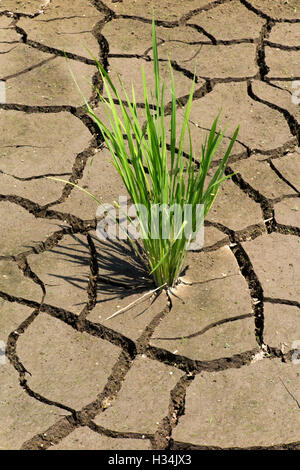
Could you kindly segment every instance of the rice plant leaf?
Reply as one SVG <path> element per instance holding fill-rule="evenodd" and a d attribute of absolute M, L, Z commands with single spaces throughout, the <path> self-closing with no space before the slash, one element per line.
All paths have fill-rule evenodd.
<path fill-rule="evenodd" d="M 85 98 L 87 111 L 96 123 L 112 156 L 112 161 L 136 207 L 143 205 L 147 214 L 147 221 L 143 220 L 141 210 L 136 210 L 141 228 L 144 253 L 143 258 L 156 285 L 169 287 L 174 285 L 182 269 L 192 235 L 184 233 L 187 222 L 184 218 L 179 225 L 174 213 L 169 209 L 177 204 L 182 214 L 186 203 L 192 206 L 192 228 L 197 232 L 216 198 L 220 185 L 233 175 L 224 175 L 227 163 L 237 136 L 239 128 L 234 132 L 227 150 L 207 185 L 206 181 L 210 171 L 212 160 L 226 132 L 218 130 L 219 112 L 213 123 L 200 148 L 200 162 L 196 168 L 197 157 L 193 155 L 193 145 L 190 124 L 190 116 L 196 80 L 195 72 L 185 107 L 176 96 L 174 75 L 171 61 L 168 56 L 171 82 L 170 133 L 166 130 L 165 83 L 161 82 L 154 12 L 152 22 L 152 41 L 154 84 L 154 94 L 148 86 L 144 67 L 142 71 L 142 78 L 144 101 L 144 124 L 139 118 L 134 86 L 132 86 L 130 98 L 118 73 L 119 90 L 115 85 L 108 73 L 92 54 L 102 79 L 101 93 L 96 89 L 109 124 L 104 123 L 103 119 L 96 115 Z M 181 127 L 177 130 L 177 107 L 184 107 L 184 112 Z M 195 215 L 198 204 L 204 204 L 204 213 L 200 219 Z M 188 155 L 183 151 L 187 136 L 189 147 Z M 156 217 L 152 211 L 156 204 L 161 210 Z M 80 188 L 100 204 L 102 203 L 86 191 Z M 152 228 L 158 234 L 158 238 L 152 236 Z M 73 73 L 72 77 L 79 88 Z"/>

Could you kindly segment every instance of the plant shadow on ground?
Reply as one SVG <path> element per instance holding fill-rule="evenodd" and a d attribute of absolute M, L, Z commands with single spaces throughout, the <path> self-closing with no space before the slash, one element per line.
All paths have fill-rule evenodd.
<path fill-rule="evenodd" d="M 90 236 L 95 247 L 95 254 L 91 256 L 87 239 L 80 238 L 75 235 L 70 235 L 74 241 L 74 244 L 68 243 L 61 243 L 55 248 L 48 251 L 59 256 L 60 261 L 83 267 L 85 271 L 90 270 L 90 263 L 96 261 L 98 266 L 97 287 L 97 294 L 102 294 L 104 298 L 97 299 L 97 303 L 103 303 L 115 299 L 123 299 L 137 293 L 144 293 L 155 288 L 154 283 L 142 262 L 136 254 L 128 241 L 116 239 L 111 239 L 101 240 L 94 236 Z M 47 272 L 52 278 L 61 279 L 79 289 L 86 290 L 88 289 L 89 276 L 91 272 L 80 275 L 72 275 L 72 269 L 70 265 L 70 275 L 64 275 Z M 73 305 L 82 305 L 82 303 Z"/>

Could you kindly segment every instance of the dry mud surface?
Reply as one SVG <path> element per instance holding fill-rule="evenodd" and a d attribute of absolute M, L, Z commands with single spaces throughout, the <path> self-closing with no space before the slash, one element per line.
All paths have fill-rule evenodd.
<path fill-rule="evenodd" d="M 300 0 L 250 0 L 124 1 L 76 0 L 28 1 L 0 0 L 0 84 L 7 91 L 0 104 L 0 212 L 2 223 L 0 238 L 0 383 L 0 449 L 210 449 L 219 448 L 300 449 L 300 365 L 295 359 L 300 342 L 300 192 Z M 101 80 L 87 47 L 113 75 L 118 71 L 127 87 L 134 81 L 140 109 L 142 113 L 141 67 L 151 75 L 151 7 L 155 7 L 162 73 L 168 83 L 167 56 L 173 63 L 177 93 L 185 103 L 196 66 L 196 89 L 191 116 L 192 137 L 199 149 L 202 136 L 222 106 L 221 126 L 228 124 L 224 146 L 239 123 L 241 128 L 227 171 L 237 173 L 224 184 L 206 222 L 204 249 L 188 254 L 185 278 L 192 284 L 179 286 L 171 301 L 163 294 L 153 302 L 147 298 L 123 314 L 106 321 L 106 317 L 138 298 L 153 287 L 124 243 L 100 241 L 96 235 L 96 203 L 74 187 L 45 178 L 52 175 L 81 185 L 107 203 L 125 193 L 96 126 L 86 114 L 83 101 L 72 80 L 64 54 L 92 108 L 101 113 L 98 96 L 90 87 L 91 82 L 101 89 Z"/>

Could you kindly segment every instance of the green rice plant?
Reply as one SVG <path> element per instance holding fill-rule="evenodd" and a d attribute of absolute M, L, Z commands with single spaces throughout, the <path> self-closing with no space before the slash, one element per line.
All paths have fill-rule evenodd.
<path fill-rule="evenodd" d="M 168 140 L 165 107 L 165 83 L 161 83 L 159 69 L 155 22 L 153 17 L 152 26 L 154 76 L 155 87 L 154 95 L 148 90 L 144 68 L 142 72 L 145 112 L 142 123 L 138 116 L 134 85 L 129 96 L 119 76 L 119 83 L 123 98 L 107 72 L 94 57 L 102 78 L 106 97 L 97 91 L 109 123 L 106 125 L 85 100 L 88 112 L 97 124 L 112 157 L 112 161 L 122 180 L 130 197 L 135 205 L 142 238 L 144 262 L 156 285 L 170 287 L 174 286 L 182 270 L 189 244 L 193 241 L 216 197 L 220 184 L 232 175 L 224 176 L 226 165 L 238 133 L 236 129 L 225 154 L 209 182 L 205 185 L 206 179 L 213 156 L 223 138 L 224 132 L 217 131 L 218 115 L 214 122 L 202 146 L 199 166 L 195 164 L 189 121 L 195 83 L 194 78 L 185 108 L 182 124 L 179 129 L 177 122 L 178 101 L 176 97 L 174 77 L 171 63 L 169 59 L 171 83 L 170 135 Z M 189 144 L 189 155 L 184 153 L 184 144 L 187 137 Z M 190 207 L 189 221 L 185 212 L 185 207 Z"/>

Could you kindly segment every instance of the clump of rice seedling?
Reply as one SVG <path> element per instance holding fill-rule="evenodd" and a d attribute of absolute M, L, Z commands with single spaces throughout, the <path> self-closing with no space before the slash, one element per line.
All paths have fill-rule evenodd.
<path fill-rule="evenodd" d="M 124 100 L 107 72 L 94 57 L 103 81 L 106 98 L 98 92 L 109 122 L 107 126 L 85 100 L 88 112 L 97 124 L 112 157 L 112 162 L 122 179 L 127 191 L 135 206 L 142 236 L 143 252 L 142 258 L 145 262 L 149 273 L 157 286 L 171 287 L 175 285 L 182 271 L 188 247 L 194 239 L 210 209 L 217 195 L 220 184 L 229 176 L 224 176 L 226 165 L 238 133 L 236 129 L 225 154 L 207 185 L 205 184 L 212 159 L 225 133 L 217 131 L 218 115 L 202 145 L 199 166 L 195 164 L 189 121 L 195 83 L 194 78 L 185 108 L 182 124 L 179 129 L 177 123 L 178 109 L 172 65 L 169 59 L 171 90 L 170 136 L 168 140 L 165 107 L 165 83 L 161 83 L 160 77 L 155 24 L 153 17 L 152 26 L 153 56 L 155 85 L 154 96 L 149 92 L 143 68 L 144 115 L 142 123 L 138 117 L 134 86 L 130 98 L 119 76 L 119 82 Z M 183 149 L 186 136 L 189 140 L 189 152 L 187 157 Z M 149 96 L 153 99 L 154 103 L 150 103 Z M 189 207 L 190 212 L 184 210 Z"/>

